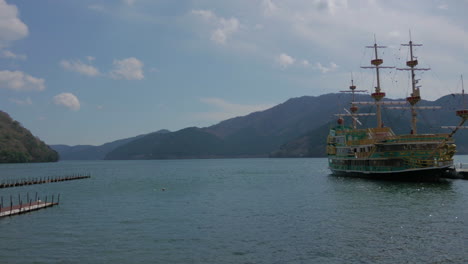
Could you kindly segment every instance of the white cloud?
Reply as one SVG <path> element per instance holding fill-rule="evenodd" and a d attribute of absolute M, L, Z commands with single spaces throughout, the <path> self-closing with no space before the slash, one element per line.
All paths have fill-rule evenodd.
<path fill-rule="evenodd" d="M 220 27 L 212 32 L 211 40 L 212 40 L 218 44 L 225 44 L 228 37 L 239 29 L 239 22 L 236 18 L 232 18 L 228 19 L 221 18 L 219 22 Z"/>
<path fill-rule="evenodd" d="M 273 15 L 278 11 L 278 7 L 276 5 L 273 1 L 274 0 L 263 0 L 262 3 L 263 13 L 265 16 L 269 16 Z"/>
<path fill-rule="evenodd" d="M 61 67 L 67 70 L 79 73 L 84 75 L 91 76 L 96 76 L 100 75 L 100 74 L 99 70 L 95 67 L 91 65 L 87 64 L 84 63 L 79 60 L 73 61 L 66 60 L 62 60 L 60 63 Z M 91 61 L 89 58 L 87 60 Z"/>
<path fill-rule="evenodd" d="M 278 63 L 282 68 L 286 68 L 294 64 L 296 60 L 292 57 L 284 53 L 278 55 L 276 59 Z"/>
<path fill-rule="evenodd" d="M 70 110 L 77 111 L 80 109 L 80 103 L 78 99 L 74 94 L 70 93 L 62 93 L 55 96 L 54 96 L 53 100 L 56 105 L 59 105 L 64 106 L 70 109 Z"/>
<path fill-rule="evenodd" d="M 32 101 L 29 97 L 25 99 L 24 100 L 12 98 L 9 99 L 9 101 L 15 104 L 20 105 L 32 105 Z"/>
<path fill-rule="evenodd" d="M 304 59 L 297 59 L 285 53 L 282 53 L 275 58 L 278 65 L 280 65 L 280 67 L 284 69 L 289 67 L 293 65 L 298 65 L 304 67 L 308 67 L 310 66 L 310 62 L 308 60 Z"/>
<path fill-rule="evenodd" d="M 116 79 L 136 80 L 140 80 L 144 79 L 143 67 L 144 65 L 141 61 L 133 57 L 132 57 L 121 60 L 114 60 L 113 64 L 114 66 L 113 70 L 110 73 L 111 78 Z"/>
<path fill-rule="evenodd" d="M 265 110 L 274 106 L 273 104 L 248 105 L 237 104 L 231 103 L 219 98 L 208 98 L 200 98 L 200 102 L 215 107 L 218 111 L 196 113 L 197 118 L 202 118 L 211 121 L 221 121 L 226 119 L 249 114 L 255 112 Z"/>
<path fill-rule="evenodd" d="M 5 0 L 0 0 L 0 46 L 7 46 L 10 42 L 24 38 L 28 35 L 28 28 L 18 17 L 18 10 L 16 6 L 7 4 Z"/>
<path fill-rule="evenodd" d="M 211 33 L 210 39 L 214 42 L 218 44 L 226 44 L 227 39 L 233 34 L 238 31 L 240 27 L 240 23 L 238 19 L 233 17 L 228 19 L 221 17 L 216 16 L 212 11 L 208 10 L 192 10 L 192 14 L 199 16 L 208 21 L 214 24 L 215 28 Z"/>
<path fill-rule="evenodd" d="M 191 10 L 192 14 L 197 15 L 203 18 L 204 19 L 208 20 L 212 19 L 216 19 L 216 17 L 212 11 L 210 10 Z"/>
<path fill-rule="evenodd" d="M 320 62 L 319 62 L 315 64 L 315 69 L 316 69 L 322 72 L 322 73 L 326 73 L 335 71 L 338 67 L 338 65 L 333 62 L 330 63 L 328 67 L 323 66 Z"/>
<path fill-rule="evenodd" d="M 349 48 L 358 42 L 361 46 L 362 39 L 367 38 L 372 43 L 374 34 L 377 33 L 378 42 L 386 45 L 399 44 L 402 40 L 396 40 L 394 33 L 396 29 L 405 31 L 410 27 L 415 39 L 437 46 L 443 46 L 447 48 L 445 54 L 454 48 L 461 50 L 466 50 L 463 43 L 468 43 L 468 33 L 464 28 L 463 23 L 457 23 L 452 19 L 432 14 L 429 7 L 416 3 L 412 5 L 407 5 L 385 1 L 359 0 L 355 1 L 323 0 L 312 1 L 297 0 L 279 5 L 274 14 L 268 18 L 269 26 L 277 28 L 275 33 L 293 42 L 305 41 L 323 52 L 333 52 L 342 56 L 352 54 Z M 418 9 L 413 9 L 413 5 L 422 6 Z M 316 5 L 310 5 L 311 1 Z"/>
<path fill-rule="evenodd" d="M 0 53 L 0 57 L 3 58 L 11 59 L 22 60 L 26 60 L 27 56 L 23 54 L 16 54 L 9 50 L 2 50 Z"/>
<path fill-rule="evenodd" d="M 40 78 L 36 78 L 24 73 L 20 71 L 10 71 L 6 70 L 4 71 L 0 71 L 0 88 L 3 88 L 18 91 L 41 91 L 45 90 L 45 80 Z"/>
<path fill-rule="evenodd" d="M 139 60 L 133 57 L 120 60 L 114 60 L 112 68 L 107 76 L 113 79 L 140 80 L 144 79 L 143 67 L 143 63 Z M 60 63 L 61 67 L 64 69 L 75 72 L 85 75 L 90 76 L 98 76 L 102 75 L 100 71 L 94 66 L 90 64 L 91 63 L 95 60 L 95 57 L 87 56 L 86 60 L 90 63 L 89 64 L 85 63 L 80 60 L 62 60 Z M 157 69 L 153 69 L 152 71 L 157 71 Z"/>

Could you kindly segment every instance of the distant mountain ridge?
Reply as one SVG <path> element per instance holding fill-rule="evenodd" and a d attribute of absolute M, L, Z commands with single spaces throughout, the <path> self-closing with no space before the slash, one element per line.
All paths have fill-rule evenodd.
<path fill-rule="evenodd" d="M 338 94 L 328 94 L 319 96 L 306 96 L 290 99 L 284 103 L 263 111 L 255 112 L 245 116 L 232 118 L 206 128 L 188 128 L 162 136 L 148 136 L 121 146 L 110 152 L 105 159 L 147 159 L 192 158 L 215 158 L 238 157 L 267 157 L 269 153 L 277 149 L 284 143 L 313 129 L 329 120 L 329 113 L 336 108 L 336 101 L 338 97 L 345 104 L 345 100 Z M 197 139 L 197 144 L 191 141 Z"/>
<path fill-rule="evenodd" d="M 118 140 L 103 144 L 99 146 L 87 145 L 78 145 L 74 146 L 62 145 L 51 145 L 51 147 L 60 154 L 60 160 L 100 160 L 104 159 L 107 154 L 116 148 L 122 145 L 126 144 L 130 142 L 148 135 L 154 134 L 165 133 L 171 132 L 167 130 L 160 130 L 149 134 L 140 135 L 133 137 Z"/>
<path fill-rule="evenodd" d="M 19 122 L 12 119 L 6 112 L 0 111 L 0 163 L 13 163 L 36 162 L 53 162 L 57 161 L 59 157 L 58 153 L 45 144 L 45 143 L 35 136 L 27 129 L 22 126 Z"/>
<path fill-rule="evenodd" d="M 290 99 L 283 103 L 266 110 L 252 113 L 248 115 L 229 119 L 212 126 L 203 128 L 191 127 L 172 132 L 162 133 L 152 133 L 115 142 L 108 148 L 104 148 L 105 144 L 98 149 L 84 146 L 82 150 L 77 149 L 79 153 L 87 153 L 88 157 L 113 160 L 155 159 L 216 158 L 255 157 L 314 157 L 325 156 L 325 141 L 330 126 L 334 124 L 336 118 L 333 114 L 344 112 L 343 108 L 349 108 L 350 95 L 342 94 L 326 94 L 319 96 L 306 96 Z M 420 116 L 419 129 L 420 133 L 432 133 L 441 132 L 440 125 L 456 125 L 459 121 L 454 112 L 461 99 L 459 95 L 447 95 L 435 101 L 421 101 L 419 105 L 440 105 L 445 110 L 437 111 L 422 112 Z M 396 133 L 409 133 L 409 111 L 391 110 L 383 110 L 383 117 L 384 124 L 393 128 Z M 460 131 L 456 136 L 459 153 L 468 153 L 468 139 L 466 131 Z M 367 126 L 375 126 L 375 117 L 362 117 L 361 121 Z M 369 95 L 359 95 L 357 101 L 372 101 Z M 54 146 L 66 159 L 70 157 L 78 158 L 61 153 L 59 147 Z M 360 112 L 371 111 L 370 107 L 363 107 Z M 90 153 L 99 150 L 99 155 Z"/>
<path fill-rule="evenodd" d="M 248 115 L 229 119 L 212 126 L 204 128 L 188 128 L 162 136 L 144 137 L 119 147 L 109 153 L 105 159 L 163 159 L 186 158 L 217 158 L 240 157 L 298 157 L 325 156 L 325 142 L 331 120 L 336 120 L 335 113 L 344 112 L 343 108 L 349 107 L 350 96 L 341 94 L 326 94 L 319 96 L 306 96 L 290 99 L 283 103 L 264 111 L 252 113 Z M 420 120 L 428 123 L 419 122 L 420 132 L 431 133 L 441 132 L 440 125 L 457 125 L 459 121 L 454 112 L 454 108 L 460 100 L 459 96 L 449 95 L 434 101 L 421 101 L 419 105 L 441 105 L 446 110 L 434 112 L 421 113 Z M 409 111 L 383 110 L 383 119 L 385 124 L 392 127 L 396 133 L 409 133 Z M 459 153 L 465 153 L 467 149 L 464 131 L 457 135 L 459 145 Z M 371 126 L 375 125 L 375 117 L 367 117 L 360 120 L 366 125 Z M 361 95 L 356 99 L 362 101 L 372 101 L 369 95 Z M 364 112 L 372 110 L 364 107 L 360 110 Z"/>

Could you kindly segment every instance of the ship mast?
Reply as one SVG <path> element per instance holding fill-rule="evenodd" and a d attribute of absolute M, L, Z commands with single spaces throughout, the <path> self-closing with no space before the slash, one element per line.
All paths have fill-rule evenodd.
<path fill-rule="evenodd" d="M 415 68 L 418 64 L 418 60 L 416 58 L 413 53 L 413 47 L 418 46 L 422 46 L 422 44 L 417 44 L 413 43 L 411 39 L 411 34 L 410 36 L 410 40 L 408 44 L 400 44 L 403 46 L 409 46 L 410 52 L 410 60 L 405 63 L 410 68 L 397 68 L 397 70 L 407 70 L 411 72 L 412 92 L 410 96 L 406 98 L 407 102 L 410 104 L 411 112 L 411 134 L 417 134 L 417 115 L 416 108 L 417 110 L 416 104 L 421 100 L 419 86 L 417 85 L 418 81 L 415 77 L 415 71 L 426 71 L 431 69 L 429 68 Z"/>
<path fill-rule="evenodd" d="M 462 97 L 463 105 L 462 105 L 464 109 L 467 109 L 466 104 L 465 95 L 464 86 L 463 79 L 463 75 L 461 75 L 462 92 Z"/>
<path fill-rule="evenodd" d="M 353 78 L 351 78 L 351 84 L 349 87 L 350 90 L 345 91 L 341 91 L 339 92 L 346 93 L 351 93 L 352 95 L 351 107 L 348 109 L 351 111 L 349 111 L 345 108 L 344 110 L 349 114 L 345 116 L 351 116 L 351 117 L 353 121 L 353 128 L 356 129 L 357 127 L 357 123 L 361 124 L 357 116 L 367 115 L 369 114 L 359 114 L 356 112 L 360 109 L 359 108 L 356 104 L 355 97 L 355 93 L 358 92 L 367 92 L 367 90 L 356 90 L 356 86 L 354 84 Z M 345 115 L 341 115 L 339 116 L 343 116 Z"/>
<path fill-rule="evenodd" d="M 468 129 L 468 127 L 467 126 L 463 126 L 464 124 L 468 119 L 468 110 L 466 107 L 465 96 L 463 82 L 463 76 L 461 76 L 462 90 L 462 98 L 463 104 L 462 109 L 456 111 L 456 115 L 460 117 L 461 119 L 460 123 L 456 126 L 442 126 L 442 128 L 446 128 L 453 129 L 452 131 L 439 146 L 439 147 L 444 145 L 446 141 L 447 141 L 452 138 L 453 135 L 460 129 Z M 434 153 L 431 155 L 434 155 L 435 151 Z"/>
<path fill-rule="evenodd" d="M 355 94 L 356 86 L 354 84 L 353 78 L 351 81 L 351 86 L 349 87 L 352 93 L 352 103 L 350 109 L 352 114 L 353 114 L 352 118 L 353 120 L 353 128 L 356 129 L 357 127 L 357 119 L 354 115 L 358 110 L 358 108 L 355 104 Z"/>
<path fill-rule="evenodd" d="M 372 97 L 375 101 L 376 107 L 377 123 L 377 127 L 380 128 L 382 127 L 381 106 L 380 101 L 384 98 L 386 94 L 381 90 L 380 81 L 380 74 L 379 69 L 386 68 L 393 68 L 395 67 L 381 66 L 383 60 L 378 58 L 378 53 L 377 49 L 380 48 L 386 48 L 386 46 L 379 46 L 377 45 L 375 39 L 374 41 L 374 45 L 372 46 L 366 46 L 366 48 L 373 48 L 374 50 L 375 57 L 371 62 L 372 66 L 364 66 L 360 68 L 373 69 L 377 70 L 376 71 L 376 76 L 377 84 L 375 88 L 375 92 L 371 94 Z"/>
<path fill-rule="evenodd" d="M 455 134 L 457 130 L 461 128 L 462 129 L 466 128 L 468 127 L 463 127 L 463 125 L 468 119 L 468 110 L 466 107 L 465 95 L 464 91 L 463 80 L 463 76 L 461 76 L 462 86 L 462 96 L 463 104 L 462 109 L 456 111 L 456 115 L 458 116 L 462 119 L 459 124 L 452 132 L 450 135 L 450 137 L 454 134 Z"/>

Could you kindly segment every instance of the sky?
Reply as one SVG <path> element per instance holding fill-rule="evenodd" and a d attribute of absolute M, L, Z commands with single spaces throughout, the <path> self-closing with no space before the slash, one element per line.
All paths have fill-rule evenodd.
<path fill-rule="evenodd" d="M 388 48 L 378 50 L 386 66 L 404 67 L 409 51 L 400 45 L 409 41 L 424 44 L 414 49 L 421 66 L 432 70 L 418 73 L 423 99 L 434 100 L 444 95 L 461 91 L 460 75 L 468 72 L 468 16 L 468 0 L 403 0 L 389 1 L 367 0 L 225 0 L 90 0 L 70 1 L 48 0 L 0 0 L 0 110 L 5 111 L 47 144 L 84 144 L 99 145 L 115 140 L 166 129 L 173 131 L 192 126 L 207 127 L 229 118 L 267 109 L 294 97 L 319 95 L 348 89 L 352 77 L 359 89 L 371 91 L 375 85 L 375 77 L 372 71 L 360 67 L 369 65 L 374 51 L 365 47 L 375 42 Z M 408 73 L 394 69 L 382 70 L 382 88 L 389 98 L 405 98 L 410 92 Z"/>

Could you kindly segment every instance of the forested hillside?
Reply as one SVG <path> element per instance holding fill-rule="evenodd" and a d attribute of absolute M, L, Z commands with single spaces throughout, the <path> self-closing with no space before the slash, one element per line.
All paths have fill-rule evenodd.
<path fill-rule="evenodd" d="M 41 140 L 36 137 L 27 129 L 22 126 L 19 122 L 12 119 L 7 113 L 0 111 L 0 163 L 12 163 L 35 162 L 54 162 L 58 160 L 59 156 L 57 152 L 53 150 Z"/>

